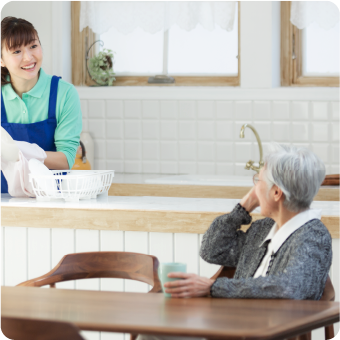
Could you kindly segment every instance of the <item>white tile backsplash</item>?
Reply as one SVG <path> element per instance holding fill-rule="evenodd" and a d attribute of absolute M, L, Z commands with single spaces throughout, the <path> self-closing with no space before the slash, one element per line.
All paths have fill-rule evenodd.
<path fill-rule="evenodd" d="M 195 121 L 179 121 L 179 139 L 182 140 L 196 140 L 196 125 Z"/>
<path fill-rule="evenodd" d="M 124 152 L 123 145 L 123 141 L 119 141 L 107 140 L 106 143 L 106 158 L 110 160 L 110 159 L 121 160 L 119 159 L 124 159 Z M 114 170 L 116 169 L 111 169 Z"/>
<path fill-rule="evenodd" d="M 146 140 L 151 139 L 158 139 L 159 137 L 159 122 L 157 121 L 143 121 L 142 124 L 142 138 Z M 125 138 L 128 138 L 126 135 Z"/>
<path fill-rule="evenodd" d="M 235 104 L 235 119 L 240 120 L 244 120 L 245 122 L 250 121 L 251 121 L 252 117 L 251 113 L 252 109 L 252 102 L 250 101 L 236 101 Z"/>
<path fill-rule="evenodd" d="M 214 174 L 215 172 L 215 163 L 211 162 L 207 163 L 200 162 L 196 165 L 198 165 L 198 169 L 197 174 L 201 175 L 205 175 Z"/>
<path fill-rule="evenodd" d="M 88 117 L 88 101 L 86 100 L 80 100 L 81 108 L 82 115 L 83 119 Z"/>
<path fill-rule="evenodd" d="M 195 101 L 180 101 L 179 104 L 179 119 L 194 119 L 196 118 L 195 109 Z"/>
<path fill-rule="evenodd" d="M 234 158 L 234 148 L 233 143 L 229 142 L 217 142 L 215 146 L 216 152 L 216 161 L 219 162 L 233 162 Z"/>
<path fill-rule="evenodd" d="M 272 125 L 272 135 L 271 139 L 278 142 L 289 141 L 291 140 L 291 130 L 290 123 L 286 122 L 273 122 Z"/>
<path fill-rule="evenodd" d="M 160 159 L 163 160 L 171 160 L 176 161 L 178 156 L 177 149 L 178 151 L 178 142 L 175 142 L 165 141 L 160 143 Z"/>
<path fill-rule="evenodd" d="M 106 138 L 109 139 L 123 139 L 123 122 L 120 120 L 106 120 Z"/>
<path fill-rule="evenodd" d="M 229 141 L 233 140 L 233 136 L 234 126 L 233 121 L 219 121 L 215 123 L 216 127 L 216 139 L 219 140 L 223 141 L 224 140 L 229 140 Z"/>
<path fill-rule="evenodd" d="M 339 124 L 338 122 L 334 122 L 336 123 L 332 124 L 332 141 L 335 142 L 339 142 Z"/>
<path fill-rule="evenodd" d="M 301 101 L 302 102 L 292 102 L 292 119 L 295 120 L 299 120 L 299 119 L 303 120 L 307 120 L 308 118 L 308 108 L 309 104 L 310 103 Z"/>
<path fill-rule="evenodd" d="M 233 111 L 234 113 L 233 102 L 231 101 L 216 101 L 216 119 L 219 120 L 233 120 Z"/>
<path fill-rule="evenodd" d="M 142 155 L 143 160 L 159 160 L 159 142 L 155 141 L 144 141 L 142 144 L 142 150 L 143 148 Z"/>
<path fill-rule="evenodd" d="M 198 153 L 197 157 L 198 161 L 214 161 L 214 156 L 215 146 L 213 142 L 197 142 L 197 153 Z"/>
<path fill-rule="evenodd" d="M 197 169 L 196 162 L 179 162 L 179 173 L 182 174 L 197 174 Z"/>
<path fill-rule="evenodd" d="M 288 144 L 304 145 L 310 148 L 325 162 L 327 173 L 335 173 L 339 166 L 339 105 L 338 101 L 298 100 L 246 100 L 185 100 L 181 99 L 167 100 L 140 100 L 126 99 L 118 100 L 82 99 L 81 104 L 83 115 L 83 131 L 88 130 L 93 138 L 95 146 L 95 169 L 112 169 L 118 172 L 136 173 L 191 174 L 249 175 L 249 171 L 244 169 L 245 163 L 251 159 L 257 164 L 259 159 L 258 145 L 255 136 L 248 127 L 245 131 L 245 139 L 240 139 L 239 134 L 242 125 L 246 123 L 253 125 L 260 135 L 265 155 L 267 144 L 273 141 Z"/>
<path fill-rule="evenodd" d="M 139 139 L 141 135 L 141 125 L 140 121 L 136 120 L 125 120 L 124 123 L 124 139 Z M 150 122 L 143 122 L 144 124 L 148 124 Z M 144 128 L 143 130 L 143 135 L 144 133 Z"/>
<path fill-rule="evenodd" d="M 163 140 L 177 140 L 177 135 L 178 135 L 177 131 L 178 129 L 178 125 L 177 121 L 166 121 L 162 120 L 160 123 L 160 132 L 161 130 L 160 138 Z"/>
<path fill-rule="evenodd" d="M 159 162 L 151 161 L 143 161 L 142 164 L 142 169 L 143 173 L 160 173 L 160 166 Z"/>
<path fill-rule="evenodd" d="M 124 144 L 124 158 L 128 160 L 132 160 L 141 159 L 141 145 L 139 141 L 125 141 Z"/>
<path fill-rule="evenodd" d="M 334 163 L 339 163 L 339 145 L 334 144 L 336 145 L 331 145 L 331 161 Z"/>
<path fill-rule="evenodd" d="M 328 119 L 328 102 L 312 102 L 312 119 L 315 120 L 322 120 L 327 121 Z"/>
<path fill-rule="evenodd" d="M 142 118 L 145 119 L 158 119 L 159 117 L 160 107 L 160 103 L 157 101 L 143 101 L 142 104 Z"/>
<path fill-rule="evenodd" d="M 253 120 L 257 121 L 258 120 L 270 120 L 271 115 L 270 102 L 265 102 L 255 101 L 253 104 Z"/>
<path fill-rule="evenodd" d="M 89 100 L 88 103 L 88 117 L 91 118 L 104 118 L 105 116 L 105 101 L 101 100 Z"/>
<path fill-rule="evenodd" d="M 272 118 L 276 120 L 288 120 L 290 119 L 289 106 L 289 102 L 285 101 L 274 101 L 272 104 Z"/>
<path fill-rule="evenodd" d="M 197 124 L 197 139 L 200 140 L 214 140 L 215 136 L 214 125 L 214 121 L 198 121 Z"/>
<path fill-rule="evenodd" d="M 320 142 L 326 142 L 328 141 L 330 136 L 329 125 L 328 123 L 318 122 L 314 122 L 316 123 L 312 123 L 313 131 L 313 141 Z"/>
<path fill-rule="evenodd" d="M 160 109 L 161 115 L 161 119 L 170 119 L 177 120 L 178 118 L 178 110 L 177 101 L 162 101 L 160 102 L 161 106 Z"/>
<path fill-rule="evenodd" d="M 105 125 L 106 123 L 104 119 L 101 120 L 97 119 L 88 119 L 88 130 L 93 138 L 95 139 L 99 139 L 106 138 L 105 130 Z"/>
<path fill-rule="evenodd" d="M 137 100 L 128 100 L 124 101 L 124 117 L 127 118 L 140 118 L 141 114 L 141 101 Z"/>
<path fill-rule="evenodd" d="M 212 101 L 198 101 L 197 104 L 197 118 L 200 119 L 208 119 L 213 120 L 214 118 L 214 102 Z"/>
<path fill-rule="evenodd" d="M 181 141 L 178 143 L 179 155 L 179 159 L 181 160 L 194 161 L 197 159 L 196 152 L 196 142 L 185 142 Z"/>
<path fill-rule="evenodd" d="M 298 142 L 309 141 L 309 124 L 305 122 L 293 122 L 292 125 L 292 138 L 293 142 Z"/>
<path fill-rule="evenodd" d="M 331 119 L 334 120 L 339 120 L 339 114 L 340 116 L 339 109 L 339 102 L 332 102 L 331 104 L 332 112 L 331 110 L 332 114 Z"/>
<path fill-rule="evenodd" d="M 121 100 L 107 100 L 106 105 L 106 118 L 118 119 L 122 119 L 124 115 L 123 110 L 123 101 Z"/>
<path fill-rule="evenodd" d="M 159 171 L 163 174 L 177 174 L 178 172 L 178 163 L 176 162 L 162 162 L 160 163 L 161 171 Z"/>

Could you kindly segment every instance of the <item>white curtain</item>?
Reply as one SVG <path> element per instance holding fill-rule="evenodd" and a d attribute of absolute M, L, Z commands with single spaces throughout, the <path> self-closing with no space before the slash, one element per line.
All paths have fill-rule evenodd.
<path fill-rule="evenodd" d="M 323 28 L 327 30 L 334 27 L 339 21 L 339 10 L 337 6 L 333 3 L 329 1 L 292 1 L 291 8 L 291 15 L 290 20 L 293 25 L 300 29 L 306 28 L 310 23 L 317 22 L 321 28 Z"/>
<path fill-rule="evenodd" d="M 81 1 L 80 20 L 80 33 L 87 25 L 96 33 L 101 34 L 106 32 L 113 26 L 122 33 L 126 34 L 132 32 L 137 26 L 150 33 L 155 33 L 161 30 L 168 30 L 172 25 L 176 24 L 181 28 L 188 31 L 193 30 L 199 22 L 205 28 L 210 31 L 214 29 L 216 24 L 228 31 L 233 30 L 235 12 L 237 1 L 174 1 L 172 2 L 162 1 Z"/>

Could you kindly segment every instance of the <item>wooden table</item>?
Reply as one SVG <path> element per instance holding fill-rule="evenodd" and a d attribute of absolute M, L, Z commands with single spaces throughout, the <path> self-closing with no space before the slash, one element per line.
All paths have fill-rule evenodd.
<path fill-rule="evenodd" d="M 66 321 L 73 323 L 82 330 L 104 331 L 166 335 L 191 336 L 221 339 L 285 339 L 339 321 L 339 302 L 281 300 L 261 300 L 200 298 L 186 299 L 167 299 L 161 294 L 128 293 L 95 291 L 52 289 L 25 287 L 2 287 L 2 301 L 1 312 L 3 316 L 22 317 L 45 320 L 53 320 Z"/>

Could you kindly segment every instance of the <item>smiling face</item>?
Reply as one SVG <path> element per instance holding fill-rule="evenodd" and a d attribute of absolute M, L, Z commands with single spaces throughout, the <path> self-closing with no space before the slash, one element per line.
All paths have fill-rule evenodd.
<path fill-rule="evenodd" d="M 33 81 L 38 79 L 38 73 L 40 69 L 42 63 L 43 57 L 42 48 L 39 41 L 38 37 L 36 36 L 34 41 L 31 41 L 29 44 L 9 49 L 7 46 L 2 46 L 1 55 L 1 66 L 6 67 L 11 75 L 11 79 L 13 83 L 23 83 L 27 81 Z"/>

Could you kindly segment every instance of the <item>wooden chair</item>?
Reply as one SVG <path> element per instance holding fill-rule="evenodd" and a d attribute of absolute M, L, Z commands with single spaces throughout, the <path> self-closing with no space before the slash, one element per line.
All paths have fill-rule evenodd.
<path fill-rule="evenodd" d="M 84 253 L 78 253 L 65 255 L 55 267 L 51 271 L 44 275 L 18 284 L 18 286 L 23 286 L 40 287 L 45 285 L 49 285 L 54 289 L 56 283 L 65 281 L 92 278 L 120 278 L 140 281 L 153 286 L 149 293 L 156 293 L 162 291 L 161 284 L 158 276 L 158 272 L 159 261 L 155 256 L 128 252 L 88 252 Z"/>
<path fill-rule="evenodd" d="M 1 316 L 1 328 L 4 335 L 10 339 L 17 340 L 61 340 L 59 339 L 68 340 L 85 340 L 79 333 L 79 329 L 71 323 L 51 321 L 46 321 L 22 318 L 17 318 L 7 317 Z"/>
<path fill-rule="evenodd" d="M 325 285 L 323 293 L 321 299 L 320 297 L 320 301 L 334 301 L 335 299 L 335 291 L 329 276 L 328 275 Z M 211 279 L 216 279 L 222 277 L 234 278 L 233 277 L 235 273 L 236 269 L 237 268 L 231 267 L 221 266 L 219 270 L 216 273 Z M 325 327 L 325 339 L 328 340 L 334 338 L 334 328 L 333 324 Z M 298 336 L 287 340 L 311 340 L 311 332 Z"/>
<path fill-rule="evenodd" d="M 162 292 L 161 284 L 158 275 L 158 270 L 159 262 L 156 256 L 127 252 L 88 252 L 84 253 L 78 253 L 65 255 L 57 265 L 51 271 L 44 275 L 18 284 L 18 286 L 23 286 L 40 287 L 45 285 L 49 285 L 54 289 L 57 282 L 90 278 L 118 278 L 134 280 L 146 283 L 154 287 L 148 293 L 157 293 Z M 131 340 L 135 340 L 137 336 L 131 334 Z"/>

